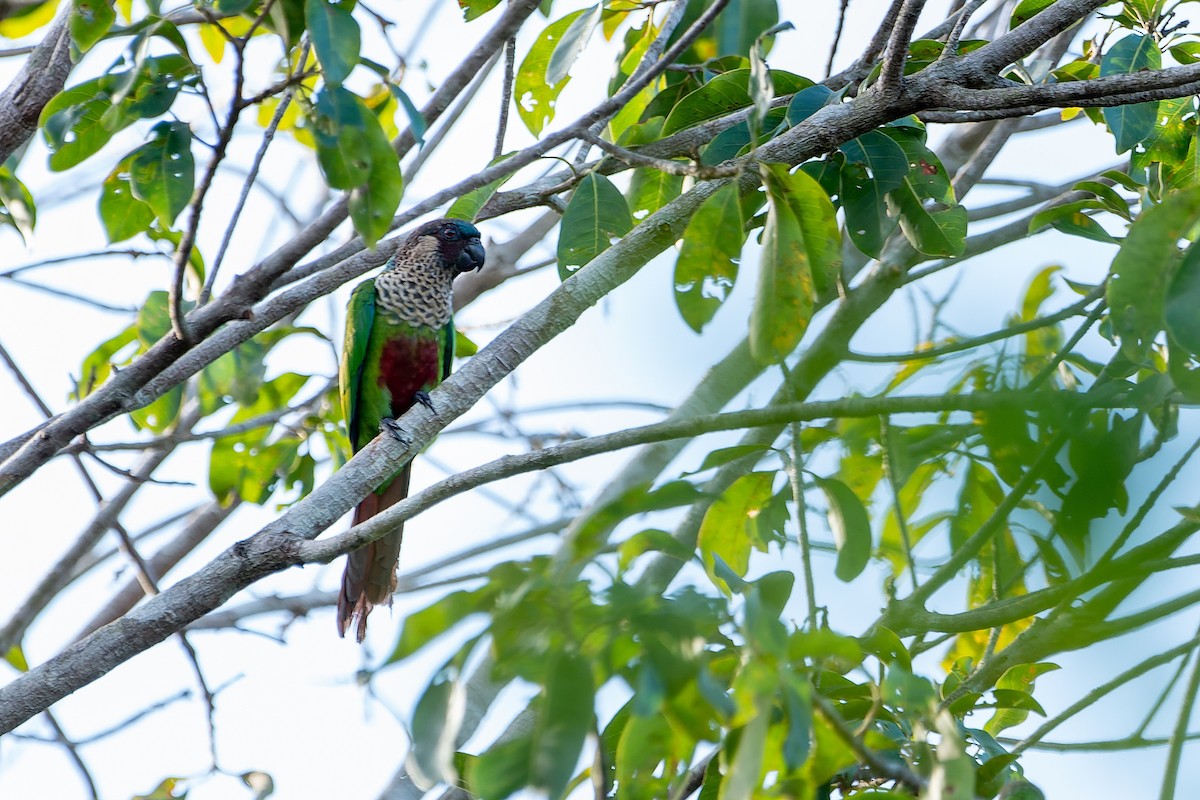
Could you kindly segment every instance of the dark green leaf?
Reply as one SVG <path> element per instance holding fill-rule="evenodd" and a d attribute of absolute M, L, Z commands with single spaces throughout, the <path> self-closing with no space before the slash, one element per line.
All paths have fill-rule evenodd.
<path fill-rule="evenodd" d="M 851 240 L 860 251 L 873 258 L 880 257 L 884 244 L 897 226 L 898 221 L 888 215 L 886 193 L 878 183 L 868 175 L 867 169 L 863 165 L 846 162 L 840 170 L 840 200 L 846 216 L 846 228 Z"/>
<path fill-rule="evenodd" d="M 1132 33 L 1115 43 L 1100 61 L 1100 76 L 1132 74 L 1145 70 L 1161 69 L 1161 55 L 1152 36 Z M 1157 117 L 1158 101 L 1130 104 L 1101 109 L 1103 116 L 1114 136 L 1118 153 L 1126 152 L 1153 133 Z"/>
<path fill-rule="evenodd" d="M 663 136 L 752 105 L 752 98 L 749 92 L 750 69 L 737 69 L 717 76 L 679 101 L 668 115 L 663 128 Z M 809 80 L 780 70 L 772 70 L 770 76 L 775 94 L 789 94 L 814 85 Z"/>
<path fill-rule="evenodd" d="M 565 280 L 573 272 L 587 263 L 609 247 L 615 239 L 625 235 L 632 227 L 632 220 L 623 195 L 608 179 L 595 173 L 589 173 L 580 183 L 573 194 L 564 213 L 560 227 L 557 251 L 559 276 Z"/>
<path fill-rule="evenodd" d="M 949 257 L 960 255 L 964 249 L 967 226 L 967 211 L 955 202 L 949 180 L 944 168 L 936 156 L 915 137 L 901 129 L 891 128 L 886 132 L 895 139 L 905 151 L 909 162 L 908 172 L 901 187 L 888 194 L 889 211 L 899 216 L 902 231 L 913 247 L 924 255 Z"/>
<path fill-rule="evenodd" d="M 409 129 L 415 140 L 419 145 L 423 146 L 425 142 L 424 135 L 427 129 L 427 123 L 424 117 L 404 90 L 394 84 L 388 83 L 389 89 L 405 112 L 409 122 Z"/>
<path fill-rule="evenodd" d="M 676 264 L 674 280 L 676 304 L 685 322 L 696 332 L 700 332 L 728 296 L 736 280 L 745 233 L 737 183 L 729 183 L 707 198 L 689 221 L 683 236 L 683 242 Z"/>
<path fill-rule="evenodd" d="M 869 170 L 871 178 L 877 183 L 881 192 L 887 192 L 900 187 L 904 182 L 909 170 L 908 156 L 903 148 L 892 138 L 879 131 L 869 131 L 861 136 L 843 144 L 840 149 L 846 156 L 847 162 L 861 164 Z"/>
<path fill-rule="evenodd" d="M 330 188 L 349 190 L 363 185 L 372 174 L 372 149 L 369 144 L 367 126 L 371 120 L 378 126 L 378 122 L 356 95 L 340 87 L 328 86 L 319 93 L 314 107 L 313 130 L 318 160 Z"/>
<path fill-rule="evenodd" d="M 327 86 L 339 86 L 358 63 L 361 44 L 361 36 L 358 24 L 351 14 L 353 0 L 334 3 L 327 0 L 305 0 L 304 8 L 305 20 L 311 41 L 320 64 Z"/>
<path fill-rule="evenodd" d="M 830 101 L 834 94 L 830 89 L 822 85 L 816 84 L 805 88 L 795 93 L 787 108 L 786 119 L 790 126 L 794 126 L 811 116 Z"/>
<path fill-rule="evenodd" d="M 192 135 L 188 124 L 180 122 L 160 122 L 152 128 L 150 141 L 130 154 L 129 161 L 130 186 L 134 196 L 145 203 L 154 213 L 164 228 L 170 228 L 178 215 L 190 202 L 194 185 L 194 162 L 191 150 Z"/>

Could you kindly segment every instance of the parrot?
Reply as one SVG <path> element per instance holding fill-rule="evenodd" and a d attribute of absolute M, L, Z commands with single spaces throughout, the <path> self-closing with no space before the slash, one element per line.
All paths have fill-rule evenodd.
<path fill-rule="evenodd" d="M 457 275 L 482 268 L 486 256 L 478 229 L 466 220 L 445 218 L 425 223 L 412 231 L 379 276 L 362 282 L 353 290 L 347 312 L 345 338 L 339 372 L 340 397 L 352 452 L 358 452 L 383 428 L 404 441 L 395 421 L 418 402 L 435 411 L 428 393 L 449 375 L 455 347 L 455 331 L 452 313 L 452 285 Z M 341 638 L 357 618 L 356 639 L 360 644 L 365 638 L 368 614 L 377 605 L 390 602 L 396 584 L 402 528 L 347 555 L 337 607 L 337 626 Z M 355 507 L 351 525 L 358 525 L 404 499 L 409 492 L 410 463 L 369 494 Z"/>

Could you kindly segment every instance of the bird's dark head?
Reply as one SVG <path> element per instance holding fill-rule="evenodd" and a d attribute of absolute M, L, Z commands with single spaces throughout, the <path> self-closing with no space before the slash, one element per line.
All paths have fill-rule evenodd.
<path fill-rule="evenodd" d="M 438 260 L 442 267 L 461 273 L 482 268 L 485 258 L 485 252 L 480 239 L 480 233 L 474 225 L 462 219 L 443 218 L 428 222 L 417 228 L 409 238 L 409 244 L 419 250 L 436 252 Z"/>

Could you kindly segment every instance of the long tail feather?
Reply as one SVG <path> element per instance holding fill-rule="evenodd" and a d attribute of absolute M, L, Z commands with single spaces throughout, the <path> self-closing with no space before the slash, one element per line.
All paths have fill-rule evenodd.
<path fill-rule="evenodd" d="M 365 638 L 368 615 L 375 606 L 384 604 L 391 605 L 391 598 L 397 584 L 397 569 L 403 531 L 403 527 L 349 554 L 343 575 L 341 591 L 338 598 L 337 621 L 339 635 L 344 637 L 353 620 L 357 619 L 356 638 L 360 644 Z M 411 472 L 410 466 L 406 466 L 396 478 L 380 493 L 369 494 L 355 509 L 352 524 L 358 525 L 401 501 L 408 495 Z"/>

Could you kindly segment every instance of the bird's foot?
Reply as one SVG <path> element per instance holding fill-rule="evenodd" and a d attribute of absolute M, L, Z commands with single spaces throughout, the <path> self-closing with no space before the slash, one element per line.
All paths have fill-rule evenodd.
<path fill-rule="evenodd" d="M 414 396 L 415 401 L 428 409 L 433 414 L 436 416 L 437 412 L 429 393 L 422 390 L 415 393 Z"/>
<path fill-rule="evenodd" d="M 380 420 L 380 430 L 389 434 L 406 448 L 411 446 L 413 442 L 412 438 L 401 428 L 397 420 L 391 417 L 387 417 Z"/>

